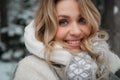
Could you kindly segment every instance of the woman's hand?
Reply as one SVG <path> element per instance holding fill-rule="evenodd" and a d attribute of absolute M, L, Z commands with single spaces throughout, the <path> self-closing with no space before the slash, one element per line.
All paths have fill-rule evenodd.
<path fill-rule="evenodd" d="M 70 63 L 66 69 L 67 79 L 70 80 L 95 80 L 95 76 L 97 76 L 95 74 L 96 70 L 96 66 L 92 59 L 91 58 L 87 53 L 83 52 L 78 55 L 74 56 L 73 57 Z"/>

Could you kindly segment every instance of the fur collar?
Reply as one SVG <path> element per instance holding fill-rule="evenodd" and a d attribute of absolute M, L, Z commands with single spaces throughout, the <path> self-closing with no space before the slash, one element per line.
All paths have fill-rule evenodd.
<path fill-rule="evenodd" d="M 35 55 L 43 59 L 44 59 L 44 53 L 45 49 L 44 51 L 45 48 L 42 42 L 41 42 L 36 39 L 35 38 L 34 22 L 33 20 L 25 29 L 24 37 L 25 41 L 25 44 L 28 51 L 34 55 Z M 109 49 L 109 48 L 108 44 L 104 41 L 98 42 L 100 41 L 96 41 L 92 43 L 91 42 L 91 46 L 94 52 L 97 54 L 102 56 L 104 54 L 106 57 L 107 62 L 109 59 L 110 63 L 109 63 L 113 71 L 114 72 L 118 70 L 119 68 L 120 70 L 120 60 L 118 56 L 112 53 Z M 54 50 L 53 54 L 50 60 L 59 64 L 67 65 L 70 60 L 71 60 L 72 56 L 68 51 L 64 50 Z M 56 48 L 63 48 L 59 45 L 56 45 Z M 112 60 L 116 61 L 117 59 L 118 63 L 113 62 Z M 116 65 L 117 67 L 114 66 Z M 112 58 L 114 59 L 111 59 Z"/>
<path fill-rule="evenodd" d="M 41 42 L 36 39 L 35 38 L 34 22 L 32 21 L 25 29 L 24 37 L 25 41 L 25 44 L 28 51 L 34 55 L 35 55 L 43 59 L 44 59 L 44 53 L 45 49 L 44 51 L 45 48 L 42 42 Z M 55 50 L 53 53 L 52 58 L 51 56 L 51 61 L 61 64 L 66 65 L 70 60 L 72 56 L 70 53 L 64 50 Z M 56 45 L 56 48 L 63 48 L 59 45 Z"/>

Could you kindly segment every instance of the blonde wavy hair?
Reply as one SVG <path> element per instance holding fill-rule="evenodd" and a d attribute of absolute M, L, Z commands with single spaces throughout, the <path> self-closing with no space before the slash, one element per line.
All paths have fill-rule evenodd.
<path fill-rule="evenodd" d="M 56 13 L 56 8 L 55 8 L 58 2 L 62 0 L 40 0 L 40 4 L 38 8 L 38 12 L 37 10 L 34 20 L 35 24 L 35 34 L 36 38 L 44 44 L 46 48 L 46 55 L 45 53 L 47 59 L 46 59 L 48 62 L 49 63 L 50 58 L 52 54 L 52 52 L 54 48 L 54 41 L 55 43 L 54 39 L 57 29 L 58 21 Z M 82 45 L 80 47 L 83 51 L 87 51 L 89 54 L 97 64 L 101 64 L 100 60 L 96 59 L 98 58 L 96 54 L 94 53 L 89 44 L 89 41 L 95 36 L 98 31 L 100 31 L 99 28 L 99 27 L 101 23 L 101 18 L 100 14 L 94 5 L 91 0 L 75 0 L 78 1 L 79 8 L 81 13 L 81 15 L 86 21 L 86 25 L 90 25 L 92 27 L 90 36 L 86 36 L 82 41 Z"/>

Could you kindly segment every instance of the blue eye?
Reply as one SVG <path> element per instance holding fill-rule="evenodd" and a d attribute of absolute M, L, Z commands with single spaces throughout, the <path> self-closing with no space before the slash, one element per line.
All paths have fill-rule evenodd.
<path fill-rule="evenodd" d="M 86 24 L 86 20 L 82 17 L 77 21 L 81 24 Z"/>
<path fill-rule="evenodd" d="M 65 19 L 61 20 L 60 19 L 59 24 L 60 26 L 64 26 L 68 24 L 68 21 Z"/>

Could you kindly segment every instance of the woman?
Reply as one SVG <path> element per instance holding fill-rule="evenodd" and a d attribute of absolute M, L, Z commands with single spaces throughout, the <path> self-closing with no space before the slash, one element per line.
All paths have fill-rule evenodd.
<path fill-rule="evenodd" d="M 100 15 L 99 13 L 93 4 L 91 0 L 41 0 L 40 4 L 41 3 L 39 8 L 33 21 L 25 28 L 25 32 L 24 36 L 25 38 L 25 44 L 28 50 L 28 51 L 33 54 L 25 58 L 21 61 L 20 62 L 17 69 L 14 80 L 110 80 L 109 74 L 112 72 L 113 73 L 120 69 L 120 60 L 118 56 L 113 53 L 109 50 L 109 47 L 106 41 L 108 38 L 107 34 L 103 31 L 99 31 L 100 19 Z M 103 38 L 100 37 L 103 36 Z"/>

